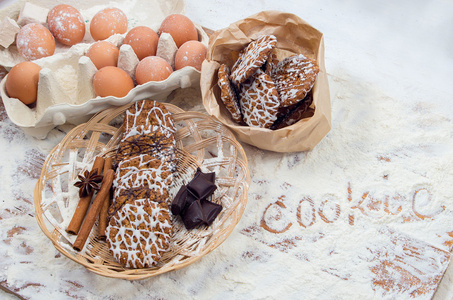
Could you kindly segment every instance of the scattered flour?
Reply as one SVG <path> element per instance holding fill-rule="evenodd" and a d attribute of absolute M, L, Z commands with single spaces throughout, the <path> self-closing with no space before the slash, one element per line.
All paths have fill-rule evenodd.
<path fill-rule="evenodd" d="M 52 130 L 47 139 L 41 141 L 26 136 L 6 118 L 4 111 L 0 115 L 1 186 L 0 211 L 0 256 L 0 281 L 29 299 L 65 298 L 104 299 L 233 299 L 377 299 L 411 299 L 411 295 L 427 300 L 433 296 L 436 286 L 450 259 L 453 205 L 452 200 L 453 123 L 447 112 L 439 112 L 430 98 L 420 97 L 409 98 L 424 91 L 414 91 L 410 76 L 395 80 L 384 67 L 381 74 L 370 70 L 383 59 L 355 62 L 357 52 L 344 47 L 345 27 L 324 23 L 327 10 L 335 21 L 345 17 L 345 10 L 321 9 L 312 2 L 305 5 L 298 13 L 330 36 L 326 40 L 327 59 L 332 101 L 332 130 L 312 151 L 287 154 L 267 152 L 245 145 L 252 179 L 247 207 L 241 220 L 229 238 L 219 247 L 191 266 L 146 280 L 128 281 L 107 278 L 94 274 L 58 253 L 42 233 L 33 216 L 33 188 L 46 155 L 70 128 L 62 127 Z M 221 28 L 234 21 L 229 14 L 218 13 L 224 6 L 213 0 L 196 21 L 212 28 Z M 187 109 L 202 110 L 198 91 L 192 88 L 173 92 L 171 102 Z M 449 268 L 434 299 L 452 299 L 453 270 Z M 281 8 L 277 3 L 264 7 L 264 1 L 256 7 L 244 2 L 244 9 L 235 12 L 238 20 L 262 9 Z M 392 95 L 379 87 L 363 83 L 387 75 L 385 89 L 393 91 Z M 354 75 L 362 72 L 366 79 L 345 75 L 345 61 L 351 62 Z M 386 65 L 411 61 L 401 53 Z M 353 15 L 366 18 L 365 7 L 358 7 Z M 367 53 L 366 58 L 374 57 L 385 43 L 378 44 L 375 52 Z M 446 99 L 441 91 L 432 90 L 438 98 Z M 370 28 L 362 27 L 352 33 L 360 34 Z M 415 285 L 405 275 L 420 279 Z M 359 27 L 345 22 L 346 28 Z M 412 11 L 411 20 L 419 16 Z M 389 10 L 393 14 L 398 15 L 399 10 Z M 0 298 L 9 297 L 0 292 Z M 402 68 L 404 64 L 389 69 Z M 211 13 L 219 18 L 209 17 Z"/>
<path fill-rule="evenodd" d="M 346 76 L 330 76 L 333 122 L 332 130 L 314 150 L 308 152 L 281 154 L 264 151 L 245 145 L 252 179 L 247 207 L 241 220 L 229 238 L 214 251 L 189 267 L 147 280 L 132 282 L 105 278 L 92 273 L 58 253 L 42 233 L 33 217 L 32 193 L 34 183 L 39 174 L 23 172 L 24 163 L 42 163 L 46 154 L 62 137 L 66 128 L 54 129 L 47 140 L 39 141 L 25 136 L 6 119 L 0 130 L 2 153 L 11 152 L 8 160 L 2 163 L 3 193 L 2 227 L 0 253 L 8 258 L 0 262 L 1 278 L 22 295 L 36 299 L 44 299 L 50 296 L 78 296 L 89 299 L 102 295 L 102 299 L 164 298 L 235 299 L 287 298 L 326 299 L 350 299 L 356 297 L 410 298 L 411 293 L 427 300 L 434 294 L 436 284 L 449 263 L 450 236 L 453 205 L 445 200 L 453 196 L 453 188 L 448 184 L 453 178 L 448 164 L 453 154 L 452 124 L 446 117 L 432 113 L 420 103 L 408 108 L 373 87 Z M 171 102 L 200 110 L 199 90 L 192 88 L 171 94 Z M 418 285 L 404 280 L 401 269 L 421 280 Z M 378 283 L 387 276 L 393 279 L 394 285 Z"/>

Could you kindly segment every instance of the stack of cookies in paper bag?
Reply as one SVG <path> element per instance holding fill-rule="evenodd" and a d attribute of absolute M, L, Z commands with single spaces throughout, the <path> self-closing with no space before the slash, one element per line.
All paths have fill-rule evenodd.
<path fill-rule="evenodd" d="M 315 60 L 308 58 L 302 54 L 294 55 L 279 60 L 274 50 L 278 39 L 273 35 L 262 35 L 248 44 L 239 54 L 238 58 L 230 70 L 226 64 L 222 64 L 218 71 L 218 84 L 221 90 L 221 99 L 227 109 L 231 114 L 233 120 L 240 124 L 244 123 L 249 126 L 273 129 L 279 129 L 293 124 L 303 118 L 313 100 L 310 92 L 316 80 L 319 68 Z"/>
<path fill-rule="evenodd" d="M 262 149 L 280 152 L 303 151 L 313 149 L 331 129 L 331 118 L 330 95 L 324 59 L 324 42 L 322 33 L 295 15 L 278 11 L 263 11 L 231 24 L 227 27 L 213 33 L 210 37 L 206 59 L 203 63 L 200 83 L 204 107 L 209 114 L 232 130 L 239 140 Z"/>

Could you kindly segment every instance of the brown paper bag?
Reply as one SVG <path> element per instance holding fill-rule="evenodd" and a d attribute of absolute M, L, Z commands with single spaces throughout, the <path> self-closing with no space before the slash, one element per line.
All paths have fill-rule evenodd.
<path fill-rule="evenodd" d="M 240 141 L 253 145 L 259 148 L 279 152 L 293 152 L 313 149 L 329 131 L 331 127 L 331 114 L 330 97 L 327 77 L 324 60 L 324 49 L 323 34 L 295 15 L 276 11 L 264 11 L 234 23 L 224 29 L 215 32 L 210 36 L 207 57 L 202 66 L 201 83 L 200 81 L 204 107 L 209 114 L 230 128 L 236 135 Z M 308 57 L 316 59 L 320 69 L 316 82 L 313 88 L 313 102 L 311 106 L 314 110 L 314 116 L 303 119 L 292 125 L 278 130 L 241 126 L 233 121 L 230 114 L 226 109 L 220 99 L 220 89 L 217 84 L 218 77 L 217 73 L 220 63 L 225 63 L 231 68 L 235 61 L 239 52 L 249 43 L 260 36 L 272 34 L 277 37 L 277 49 L 279 49 L 279 55 L 289 56 L 294 54 L 301 53 Z"/>

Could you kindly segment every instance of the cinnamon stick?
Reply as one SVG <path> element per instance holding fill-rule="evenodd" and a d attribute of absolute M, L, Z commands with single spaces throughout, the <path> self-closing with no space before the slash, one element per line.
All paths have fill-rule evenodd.
<path fill-rule="evenodd" d="M 96 196 L 80 229 L 80 231 L 73 245 L 73 247 L 76 251 L 80 251 L 84 246 L 94 224 L 96 219 L 109 192 L 113 181 L 114 173 L 113 169 L 109 169 L 106 173 L 103 179 L 101 187 Z"/>
<path fill-rule="evenodd" d="M 102 240 L 106 240 L 106 236 L 105 231 L 107 226 L 108 220 L 108 209 L 110 205 L 111 194 L 111 190 L 109 190 L 109 192 L 104 200 L 101 210 L 99 214 L 98 239 Z M 112 157 L 107 157 L 105 160 L 104 167 L 104 171 L 103 175 L 105 176 L 108 170 L 113 168 L 112 167 L 113 161 Z"/>
<path fill-rule="evenodd" d="M 66 230 L 70 234 L 76 235 L 79 231 L 83 221 L 87 212 L 93 196 L 93 193 L 91 193 L 84 197 L 80 198 L 80 199 L 73 216 Z M 95 160 L 93 164 L 92 171 L 96 169 L 98 170 L 98 174 L 102 173 L 102 169 L 104 164 L 104 158 L 99 156 L 94 159 Z"/>

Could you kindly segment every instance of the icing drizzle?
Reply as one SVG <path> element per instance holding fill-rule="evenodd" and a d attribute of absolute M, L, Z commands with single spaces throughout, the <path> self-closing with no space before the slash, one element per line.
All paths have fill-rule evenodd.
<path fill-rule="evenodd" d="M 107 228 L 107 232 L 109 247 L 114 257 L 125 266 L 131 268 L 139 268 L 150 267 L 156 264 L 162 254 L 167 251 L 171 237 L 172 225 L 171 227 L 168 207 L 156 202 L 148 201 L 148 199 L 138 199 L 130 203 L 125 204 L 111 219 Z"/>
<path fill-rule="evenodd" d="M 319 72 L 319 68 L 316 62 L 306 57 L 302 54 L 298 54 L 284 59 L 278 63 L 276 68 L 272 72 L 272 78 L 279 93 L 282 106 L 288 106 L 296 103 L 303 99 L 312 88 Z"/>
<path fill-rule="evenodd" d="M 240 96 L 240 103 L 243 114 L 244 121 L 251 127 L 256 127 L 269 128 L 274 123 L 277 118 L 277 114 L 280 103 L 277 91 L 270 76 L 260 69 L 259 68 L 250 81 L 246 81 L 241 87 Z"/>
<path fill-rule="evenodd" d="M 239 54 L 239 57 L 235 64 L 233 65 L 230 78 L 233 83 L 237 85 L 244 82 L 249 77 L 258 69 L 265 63 L 271 50 L 275 47 L 277 43 L 277 38 L 273 35 L 263 35 L 254 41 L 250 42 L 246 48 Z"/>
<path fill-rule="evenodd" d="M 167 137 L 173 137 L 176 131 L 175 125 L 171 115 L 162 104 L 154 101 L 138 101 L 129 109 L 125 113 L 125 119 L 123 127 L 123 136 L 122 140 L 125 140 L 133 136 L 142 135 L 148 135 L 158 131 L 162 133 Z"/>
<path fill-rule="evenodd" d="M 168 195 L 168 188 L 171 184 L 172 180 L 172 174 L 161 160 L 145 154 L 143 154 L 120 162 L 113 182 L 114 191 L 114 198 L 117 198 L 122 191 L 141 187 L 149 189 L 159 193 L 162 195 Z"/>

